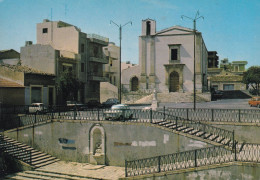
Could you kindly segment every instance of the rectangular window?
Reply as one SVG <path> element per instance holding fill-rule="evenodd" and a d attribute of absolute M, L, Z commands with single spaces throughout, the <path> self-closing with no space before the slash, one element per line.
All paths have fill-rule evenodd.
<path fill-rule="evenodd" d="M 234 84 L 224 84 L 223 86 L 223 90 L 234 90 Z"/>
<path fill-rule="evenodd" d="M 171 49 L 171 60 L 178 60 L 178 49 Z"/>
<path fill-rule="evenodd" d="M 41 103 L 42 101 L 42 88 L 40 87 L 31 87 L 31 103 Z"/>
<path fill-rule="evenodd" d="M 180 62 L 181 58 L 180 57 L 180 50 L 181 44 L 168 44 L 169 48 L 169 59 L 170 63 L 176 63 Z"/>
<path fill-rule="evenodd" d="M 81 44 L 81 53 L 84 53 L 85 49 L 85 45 L 83 44 Z"/>
<path fill-rule="evenodd" d="M 81 63 L 81 72 L 84 72 L 85 67 L 84 69 L 84 63 Z"/>
<path fill-rule="evenodd" d="M 48 33 L 48 28 L 43 28 L 42 31 L 42 33 Z"/>

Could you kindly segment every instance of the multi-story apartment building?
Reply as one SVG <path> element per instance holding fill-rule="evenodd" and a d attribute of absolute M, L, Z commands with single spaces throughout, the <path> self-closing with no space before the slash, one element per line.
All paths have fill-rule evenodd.
<path fill-rule="evenodd" d="M 25 47 L 21 47 L 21 60 L 22 64 L 38 69 L 42 71 L 54 74 L 58 77 L 61 72 L 67 70 L 72 71 L 77 78 L 83 83 L 83 87 L 78 92 L 78 96 L 77 100 L 86 103 L 90 100 L 95 100 L 99 101 L 100 93 L 100 81 L 107 81 L 103 76 L 103 64 L 108 63 L 108 60 L 104 54 L 102 48 L 108 44 L 108 38 L 93 34 L 87 34 L 83 32 L 77 27 L 61 21 L 53 21 L 45 20 L 41 23 L 37 24 L 37 44 L 32 44 L 32 42 L 27 42 Z M 59 103 L 64 103 L 65 97 L 59 97 L 60 101 Z"/>

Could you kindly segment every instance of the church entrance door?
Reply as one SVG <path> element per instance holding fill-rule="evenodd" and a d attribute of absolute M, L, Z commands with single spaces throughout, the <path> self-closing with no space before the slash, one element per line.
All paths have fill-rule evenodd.
<path fill-rule="evenodd" d="M 169 92 L 178 92 L 179 90 L 179 74 L 177 72 L 173 72 L 170 74 L 169 83 Z"/>

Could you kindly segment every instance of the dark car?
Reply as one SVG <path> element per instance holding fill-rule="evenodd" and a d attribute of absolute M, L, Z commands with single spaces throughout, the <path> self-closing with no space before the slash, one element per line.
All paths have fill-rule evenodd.
<path fill-rule="evenodd" d="M 101 106 L 100 102 L 99 102 L 96 100 L 91 100 L 87 103 L 87 107 L 90 108 L 100 108 Z"/>
<path fill-rule="evenodd" d="M 216 90 L 212 92 L 212 100 L 214 100 L 221 99 L 222 98 L 224 93 L 222 91 Z"/>
<path fill-rule="evenodd" d="M 107 99 L 104 103 L 103 101 L 102 105 L 104 108 L 109 108 L 114 105 L 119 104 L 119 100 L 115 98 L 111 98 Z"/>

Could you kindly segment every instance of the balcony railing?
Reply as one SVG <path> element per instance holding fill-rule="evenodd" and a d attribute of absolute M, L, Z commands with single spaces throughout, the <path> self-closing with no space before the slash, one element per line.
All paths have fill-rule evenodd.
<path fill-rule="evenodd" d="M 91 38 L 103 41 L 108 43 L 109 42 L 109 38 L 104 37 L 96 34 L 87 34 L 87 38 Z"/>
<path fill-rule="evenodd" d="M 90 62 L 95 62 L 104 64 L 108 64 L 108 59 L 106 58 L 100 58 L 94 57 L 90 57 Z"/>

